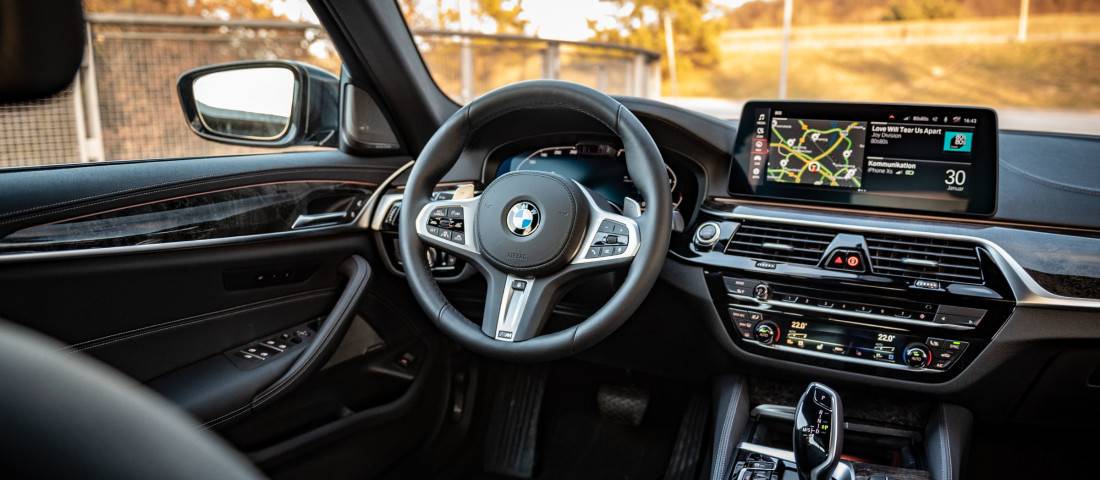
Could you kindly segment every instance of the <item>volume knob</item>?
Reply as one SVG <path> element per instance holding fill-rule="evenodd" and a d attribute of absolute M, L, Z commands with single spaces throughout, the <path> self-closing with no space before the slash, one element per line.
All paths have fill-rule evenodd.
<path fill-rule="evenodd" d="M 702 224 L 697 228 L 693 239 L 694 244 L 701 249 L 708 249 L 717 243 L 721 234 L 721 229 L 718 223 L 711 221 Z"/>

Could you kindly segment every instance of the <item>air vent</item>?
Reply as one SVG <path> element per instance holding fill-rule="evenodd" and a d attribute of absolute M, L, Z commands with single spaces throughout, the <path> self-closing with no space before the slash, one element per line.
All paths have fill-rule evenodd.
<path fill-rule="evenodd" d="M 726 247 L 726 254 L 743 256 L 763 260 L 811 265 L 817 265 L 823 254 L 835 235 L 832 231 L 810 227 L 784 224 L 746 221 L 742 223 Z"/>
<path fill-rule="evenodd" d="M 966 242 L 923 237 L 875 234 L 865 236 L 870 254 L 872 270 L 878 274 L 917 279 L 936 280 L 945 282 L 981 284 L 983 280 L 980 262 L 976 246 Z"/>

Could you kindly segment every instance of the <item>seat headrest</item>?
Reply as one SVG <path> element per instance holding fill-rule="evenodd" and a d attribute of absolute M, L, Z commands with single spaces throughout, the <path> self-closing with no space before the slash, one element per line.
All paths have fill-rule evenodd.
<path fill-rule="evenodd" d="M 85 25 L 81 0 L 67 0 L 31 1 L 25 0 L 0 0 L 0 103 L 21 101 L 47 97 L 61 91 L 71 83 L 82 61 L 85 39 Z"/>

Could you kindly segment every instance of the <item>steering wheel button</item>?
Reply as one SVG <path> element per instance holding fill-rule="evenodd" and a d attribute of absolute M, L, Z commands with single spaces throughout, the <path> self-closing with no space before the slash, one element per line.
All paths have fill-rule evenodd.
<path fill-rule="evenodd" d="M 452 233 L 450 230 L 440 229 L 438 236 L 443 239 L 447 240 L 451 240 L 452 238 Z"/>
<path fill-rule="evenodd" d="M 449 211 L 448 215 L 452 220 L 452 221 L 456 220 L 460 220 L 464 218 L 464 209 L 461 207 L 450 207 L 448 211 Z"/>
<path fill-rule="evenodd" d="M 605 247 L 601 247 L 601 255 L 599 256 L 610 256 L 615 254 L 614 251 L 614 247 L 606 246 Z"/>
<path fill-rule="evenodd" d="M 614 249 L 614 254 L 617 255 L 625 253 L 627 247 L 623 246 L 615 246 Z"/>
<path fill-rule="evenodd" d="M 586 258 L 595 258 L 600 256 L 600 251 L 601 251 L 599 247 L 591 247 L 588 251 Z"/>
<path fill-rule="evenodd" d="M 613 229 L 614 227 L 613 233 L 625 236 L 629 234 L 629 233 L 625 225 L 618 223 L 613 223 Z"/>
<path fill-rule="evenodd" d="M 613 222 L 609 220 L 604 220 L 598 228 L 598 231 L 602 233 L 614 233 L 615 227 Z"/>
<path fill-rule="evenodd" d="M 514 280 L 512 284 L 512 288 L 513 290 L 522 291 L 526 289 L 527 283 L 525 280 Z"/>
<path fill-rule="evenodd" d="M 451 240 L 456 243 L 463 244 L 465 243 L 465 236 L 463 232 L 456 231 L 451 233 Z"/>
<path fill-rule="evenodd" d="M 439 227 L 435 226 L 428 226 L 427 228 L 427 232 L 431 235 L 436 236 L 440 236 L 441 229 Z"/>
<path fill-rule="evenodd" d="M 431 217 L 438 218 L 446 217 L 447 215 L 447 209 L 443 208 L 434 208 L 430 214 Z"/>

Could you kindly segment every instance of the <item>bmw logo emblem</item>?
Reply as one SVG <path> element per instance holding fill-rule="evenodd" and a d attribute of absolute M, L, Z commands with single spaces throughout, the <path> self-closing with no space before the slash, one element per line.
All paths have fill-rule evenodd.
<path fill-rule="evenodd" d="M 506 226 L 509 231 L 518 236 L 524 237 L 530 235 L 537 229 L 540 219 L 540 213 L 537 207 L 530 202 L 522 201 L 513 205 L 510 209 L 506 218 Z"/>

